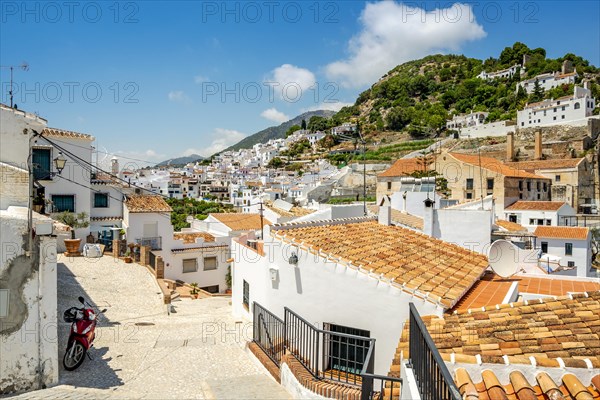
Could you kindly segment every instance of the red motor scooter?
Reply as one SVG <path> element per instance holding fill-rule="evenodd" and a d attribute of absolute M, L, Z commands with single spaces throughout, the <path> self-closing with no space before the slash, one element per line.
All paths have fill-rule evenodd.
<path fill-rule="evenodd" d="M 85 301 L 83 297 L 77 298 L 82 304 L 83 308 L 71 307 L 65 311 L 63 317 L 64 321 L 71 323 L 71 327 L 66 351 L 63 360 L 64 368 L 69 371 L 77 369 L 83 362 L 87 351 L 92 345 L 95 335 L 95 330 L 97 322 L 97 316 L 93 309 L 94 307 Z M 106 312 L 106 309 L 101 310 L 96 309 L 96 312 L 101 313 Z"/>

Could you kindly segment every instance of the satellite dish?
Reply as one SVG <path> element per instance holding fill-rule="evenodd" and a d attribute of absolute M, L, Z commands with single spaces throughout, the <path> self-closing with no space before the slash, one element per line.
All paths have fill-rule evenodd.
<path fill-rule="evenodd" d="M 490 266 L 495 273 L 501 277 L 508 278 L 517 273 L 520 269 L 518 263 L 518 248 L 510 242 L 506 240 L 496 240 L 490 247 L 488 254 L 488 258 Z"/>

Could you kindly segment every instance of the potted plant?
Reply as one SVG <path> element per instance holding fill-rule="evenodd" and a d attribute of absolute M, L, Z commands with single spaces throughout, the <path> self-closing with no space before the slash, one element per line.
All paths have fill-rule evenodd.
<path fill-rule="evenodd" d="M 192 297 L 193 298 L 197 299 L 198 297 L 199 292 L 198 287 L 198 283 L 194 282 L 189 285 L 193 288 L 192 289 L 190 293 Z"/>
<path fill-rule="evenodd" d="M 227 269 L 227 272 L 225 276 L 225 280 L 227 287 L 226 293 L 229 294 L 231 294 L 232 279 L 231 270 L 231 265 L 229 265 Z"/>
<path fill-rule="evenodd" d="M 127 249 L 125 253 L 124 259 L 125 263 L 132 263 L 133 259 L 132 261 L 131 253 L 129 249 Z"/>
<path fill-rule="evenodd" d="M 66 239 L 64 240 L 67 251 L 67 255 L 72 256 L 76 255 L 80 255 L 79 251 L 81 239 L 75 237 L 75 230 L 81 228 L 87 228 L 89 224 L 87 213 L 83 212 L 76 214 L 66 211 L 59 214 L 56 219 L 60 222 L 70 227 L 71 235 L 71 239 Z"/>
<path fill-rule="evenodd" d="M 121 228 L 119 231 L 119 239 L 121 240 L 125 238 L 126 231 L 124 230 L 126 229 Z"/>

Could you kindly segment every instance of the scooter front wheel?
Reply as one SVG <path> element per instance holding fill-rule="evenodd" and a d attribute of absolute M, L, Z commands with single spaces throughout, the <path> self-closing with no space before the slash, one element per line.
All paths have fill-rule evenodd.
<path fill-rule="evenodd" d="M 81 343 L 77 341 L 73 341 L 72 345 L 66 350 L 63 360 L 63 364 L 64 368 L 68 371 L 72 371 L 76 369 L 83 363 L 86 353 L 86 349 Z"/>

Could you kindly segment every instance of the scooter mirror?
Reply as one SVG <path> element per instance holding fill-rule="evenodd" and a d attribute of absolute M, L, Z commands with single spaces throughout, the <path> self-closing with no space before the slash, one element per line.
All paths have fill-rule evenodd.
<path fill-rule="evenodd" d="M 84 298 L 80 296 L 81 297 L 78 297 L 79 302 L 83 304 L 85 304 L 85 302 Z"/>
<path fill-rule="evenodd" d="M 101 311 L 103 313 L 104 313 L 108 310 L 106 308 Z"/>

